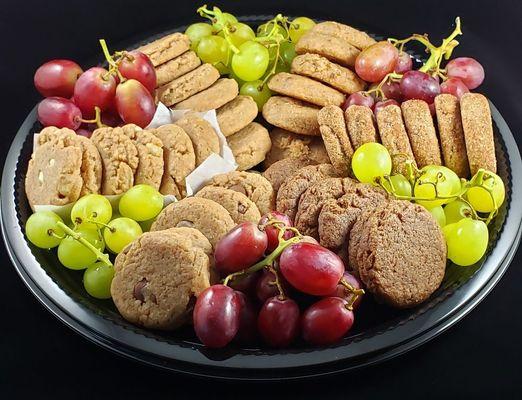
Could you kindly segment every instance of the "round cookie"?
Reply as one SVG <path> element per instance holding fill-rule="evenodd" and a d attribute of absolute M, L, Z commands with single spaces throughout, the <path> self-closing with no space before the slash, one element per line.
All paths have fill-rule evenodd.
<path fill-rule="evenodd" d="M 238 170 L 242 171 L 250 169 L 263 161 L 267 153 L 271 147 L 271 141 L 267 129 L 260 124 L 255 122 L 252 122 L 238 132 L 226 138 L 238 165 Z"/>
<path fill-rule="evenodd" d="M 198 166 L 209 156 L 213 153 L 220 154 L 220 146 L 218 136 L 208 121 L 205 120 L 193 113 L 189 113 L 175 123 L 183 129 L 190 138 L 192 142 L 195 154 L 196 162 L 196 166 Z"/>
<path fill-rule="evenodd" d="M 377 187 L 368 184 L 360 183 L 355 183 L 352 190 L 336 200 L 334 199 L 325 202 L 320 212 L 318 220 L 318 231 L 321 245 L 330 249 L 346 249 L 345 245 L 353 225 L 361 213 L 367 210 L 371 210 L 385 202 L 390 201 L 385 191 Z"/>
<path fill-rule="evenodd" d="M 197 193 L 195 197 L 202 197 L 213 201 L 223 206 L 230 214 L 235 224 L 237 224 L 248 221 L 258 223 L 261 217 L 261 215 L 256 205 L 243 193 L 222 187 L 206 186 Z"/>
<path fill-rule="evenodd" d="M 287 177 L 292 175 L 304 166 L 316 164 L 314 162 L 305 157 L 299 158 L 286 158 L 275 162 L 263 172 L 263 176 L 268 179 L 275 191 L 277 192 L 284 181 Z"/>
<path fill-rule="evenodd" d="M 101 193 L 105 195 L 112 195 L 124 193 L 132 187 L 134 183 L 134 175 L 138 167 L 139 162 L 137 149 L 133 142 L 126 134 L 123 128 L 119 127 L 114 128 L 108 127 L 104 127 L 95 130 L 91 136 L 91 140 L 98 150 L 102 160 L 103 168 L 103 175 Z"/>
<path fill-rule="evenodd" d="M 258 108 L 251 96 L 239 95 L 236 98 L 216 110 L 217 121 L 224 136 L 227 137 L 239 131 L 253 121 L 256 117 L 258 113 Z"/>
<path fill-rule="evenodd" d="M 186 196 L 185 178 L 195 169 L 196 165 L 194 148 L 191 139 L 182 128 L 174 124 L 166 124 L 152 131 L 163 143 L 164 171 L 160 188 L 160 192 L 165 195 L 171 194 L 180 199 Z"/>
<path fill-rule="evenodd" d="M 413 307 L 425 301 L 440 285 L 444 276 L 446 265 L 446 246 L 443 234 L 438 224 L 429 212 L 421 206 L 405 201 L 394 200 L 380 205 L 376 208 L 359 216 L 350 233 L 348 251 L 350 262 L 368 290 L 381 300 L 394 307 L 403 308 Z"/>
<path fill-rule="evenodd" d="M 319 164 L 317 165 L 310 165 L 302 168 L 292 175 L 287 178 L 280 187 L 277 193 L 276 210 L 287 215 L 293 221 L 296 215 L 300 198 L 303 193 L 317 180 L 337 176 L 331 164 Z"/>
<path fill-rule="evenodd" d="M 180 227 L 189 227 L 197 229 L 205 235 L 214 248 L 219 240 L 223 236 L 234 227 L 234 223 L 228 211 L 222 206 L 214 201 L 199 197 L 188 197 L 178 202 L 174 202 L 168 206 L 160 213 L 151 227 L 151 231 L 159 231 L 171 228 Z"/>
<path fill-rule="evenodd" d="M 82 151 L 81 162 L 81 175 L 83 180 L 83 184 L 80 193 L 80 197 L 92 193 L 98 193 L 101 187 L 102 173 L 102 163 L 100 155 L 93 143 L 88 138 L 76 134 L 73 130 L 66 128 L 46 127 L 39 133 L 37 141 L 39 145 L 55 140 L 62 141 L 65 147 L 73 146 L 78 148 Z"/>
<path fill-rule="evenodd" d="M 232 171 L 232 172 L 217 175 L 211 179 L 207 185 L 227 188 L 244 194 L 252 201 L 256 204 L 261 214 L 265 214 L 273 210 L 274 208 L 275 193 L 269 181 L 260 174 L 258 173 L 242 171 Z"/>
<path fill-rule="evenodd" d="M 145 233 L 129 245 L 116 257 L 115 266 L 115 275 L 111 285 L 111 295 L 116 306 L 123 317 L 133 323 L 152 329 L 172 330 L 190 320 L 191 306 L 192 299 L 209 286 L 209 271 L 210 261 L 203 249 L 194 244 L 192 240 L 180 234 L 173 234 L 166 231 Z"/>

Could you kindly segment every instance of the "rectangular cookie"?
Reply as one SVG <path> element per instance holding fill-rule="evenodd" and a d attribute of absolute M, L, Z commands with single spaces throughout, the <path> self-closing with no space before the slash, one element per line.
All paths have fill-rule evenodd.
<path fill-rule="evenodd" d="M 336 37 L 310 31 L 301 37 L 296 44 L 295 49 L 297 54 L 311 53 L 320 55 L 332 61 L 348 67 L 352 67 L 355 65 L 355 61 L 360 51 L 349 43 Z"/>
<path fill-rule="evenodd" d="M 319 125 L 317 119 L 319 108 L 315 106 L 293 98 L 281 96 L 272 96 L 265 104 L 262 111 L 263 116 L 268 123 L 288 131 L 304 135 L 320 136 Z"/>
<path fill-rule="evenodd" d="M 332 21 L 327 21 L 316 24 L 312 30 L 314 32 L 335 37 L 343 40 L 355 47 L 362 50 L 376 43 L 376 41 L 364 32 L 347 25 Z"/>
<path fill-rule="evenodd" d="M 354 72 L 347 68 L 341 66 L 330 61 L 326 58 L 316 54 L 303 54 L 295 57 L 291 65 L 291 72 L 295 74 L 306 76 L 317 80 L 329 85 L 342 92 L 349 94 L 365 89 L 365 82 L 358 77 Z"/>
<path fill-rule="evenodd" d="M 268 83 L 269 89 L 276 93 L 288 96 L 320 106 L 334 105 L 339 106 L 344 102 L 345 96 L 340 92 L 334 89 L 312 79 L 299 75 L 281 72 L 272 77 Z"/>
<path fill-rule="evenodd" d="M 204 112 L 209 110 L 216 109 L 222 106 L 235 98 L 239 92 L 239 88 L 237 83 L 234 79 L 222 78 L 216 81 L 213 85 L 198 93 L 193 95 L 185 100 L 180 102 L 175 105 L 174 109 L 188 109 L 199 112 Z"/>
<path fill-rule="evenodd" d="M 349 136 L 354 149 L 356 149 L 365 143 L 372 142 L 378 142 L 378 138 L 374 123 L 374 116 L 372 111 L 369 107 L 357 105 L 352 105 L 345 110 L 345 120 Z"/>
<path fill-rule="evenodd" d="M 216 115 L 218 123 L 222 132 L 226 137 L 232 135 L 245 127 L 255 119 L 258 113 L 258 108 L 256 102 L 249 96 L 239 95 L 231 101 L 216 110 Z"/>
<path fill-rule="evenodd" d="M 487 98 L 481 94 L 477 93 L 466 93 L 461 97 L 460 104 L 462 123 L 471 174 L 473 175 L 481 168 L 486 169 L 492 172 L 496 172 L 497 168 L 491 113 Z"/>
<path fill-rule="evenodd" d="M 173 33 L 150 43 L 139 48 L 137 50 L 142 52 L 147 55 L 155 67 L 160 65 L 180 55 L 189 50 L 190 46 L 190 40 L 185 34 L 179 33 Z"/>
<path fill-rule="evenodd" d="M 441 94 L 436 97 L 434 101 L 438 125 L 438 128 L 444 164 L 447 167 L 453 170 L 459 177 L 468 178 L 470 173 L 469 164 L 468 160 L 460 110 L 460 106 L 458 98 L 450 94 Z"/>
<path fill-rule="evenodd" d="M 218 70 L 212 65 L 207 63 L 165 85 L 162 86 L 156 90 L 156 98 L 167 106 L 171 106 L 184 100 L 209 87 L 218 80 L 220 75 Z"/>
<path fill-rule="evenodd" d="M 164 85 L 181 76 L 193 70 L 201 65 L 201 61 L 194 51 L 187 51 L 181 55 L 157 67 L 156 66 L 157 87 Z"/>
<path fill-rule="evenodd" d="M 410 160 L 415 161 L 410 143 L 403 121 L 400 107 L 393 105 L 389 105 L 378 112 L 376 116 L 378 128 L 382 144 L 386 147 L 392 156 L 393 168 L 393 173 L 399 173 L 406 175 L 405 161 Z"/>
<path fill-rule="evenodd" d="M 419 168 L 429 165 L 442 165 L 439 143 L 428 104 L 424 101 L 420 100 L 409 100 L 402 103 L 401 106 L 404 122 L 406 127 L 412 149 Z"/>

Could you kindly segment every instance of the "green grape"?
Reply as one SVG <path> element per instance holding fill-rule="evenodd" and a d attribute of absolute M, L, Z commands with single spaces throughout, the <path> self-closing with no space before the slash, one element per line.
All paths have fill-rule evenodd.
<path fill-rule="evenodd" d="M 230 38 L 234 46 L 238 47 L 245 42 L 253 40 L 256 36 L 254 32 L 251 27 L 246 24 L 239 22 L 231 24 L 229 29 L 230 33 Z"/>
<path fill-rule="evenodd" d="M 299 17 L 294 19 L 289 27 L 289 31 L 290 39 L 295 43 L 307 32 L 315 26 L 315 22 L 311 19 L 306 17 Z"/>
<path fill-rule="evenodd" d="M 240 88 L 245 82 L 242 80 L 236 75 L 235 75 L 233 71 L 230 71 L 229 74 L 229 78 L 236 80 L 237 83 Z"/>
<path fill-rule="evenodd" d="M 466 191 L 467 199 L 475 210 L 480 212 L 489 213 L 494 211 L 500 207 L 504 201 L 505 197 L 505 188 L 502 179 L 497 175 L 491 172 L 487 171 L 482 182 L 482 186 L 473 186 Z M 471 183 L 472 185 L 476 184 L 476 178 L 472 178 Z M 485 188 L 489 189 L 495 201 L 495 205 L 489 192 Z"/>
<path fill-rule="evenodd" d="M 295 48 L 295 44 L 291 42 L 285 41 L 280 43 L 280 55 L 284 61 L 289 67 L 296 55 Z"/>
<path fill-rule="evenodd" d="M 448 251 L 448 258 L 456 264 L 462 266 L 468 266 L 476 263 L 482 258 L 486 251 L 488 243 L 488 232 L 487 225 L 482 221 L 464 218 L 456 223 L 450 225 L 444 232 L 446 239 Z"/>
<path fill-rule="evenodd" d="M 269 63 L 269 53 L 266 47 L 254 41 L 247 41 L 239 47 L 240 52 L 233 55 L 231 65 L 234 72 L 239 78 L 245 81 L 255 81 L 262 77 L 266 71 Z"/>
<path fill-rule="evenodd" d="M 71 211 L 71 220 L 77 225 L 84 224 L 88 224 L 92 226 L 96 226 L 96 223 L 105 224 L 111 220 L 112 214 L 112 206 L 107 198 L 98 194 L 89 194 L 79 199 L 74 205 Z"/>
<path fill-rule="evenodd" d="M 387 178 L 382 180 L 383 186 L 389 191 L 393 193 L 398 196 L 403 196 L 412 197 L 412 188 L 410 182 L 401 174 L 396 174 L 398 175 L 393 175 L 389 177 L 390 183 Z M 391 188 L 393 184 L 393 189 Z"/>
<path fill-rule="evenodd" d="M 191 42 L 191 49 L 195 52 L 200 41 L 203 37 L 211 36 L 213 32 L 213 26 L 207 23 L 198 22 L 200 23 L 195 23 L 191 25 L 186 29 L 185 33 L 189 38 Z"/>
<path fill-rule="evenodd" d="M 152 225 L 156 219 L 157 218 L 155 218 L 148 220 L 144 221 L 140 221 L 139 224 L 142 229 L 143 232 L 149 232 Z"/>
<path fill-rule="evenodd" d="M 226 21 L 223 23 L 228 24 L 233 24 L 238 22 L 237 18 L 233 15 L 229 13 L 225 12 L 222 13 L 223 19 Z M 223 29 L 223 25 L 221 23 L 217 22 L 213 25 L 215 31 L 220 31 Z"/>
<path fill-rule="evenodd" d="M 417 200 L 416 202 L 428 209 L 451 202 L 453 199 L 435 199 L 436 193 L 437 193 L 439 197 L 448 197 L 458 195 L 461 189 L 461 185 L 460 180 L 456 174 L 450 169 L 446 167 L 429 165 L 422 168 L 420 177 L 417 180 L 414 187 L 414 197 L 434 199 L 435 200 Z"/>
<path fill-rule="evenodd" d="M 268 87 L 269 86 L 265 84 L 260 80 L 250 82 L 246 82 L 241 86 L 240 90 L 240 94 L 252 97 L 252 98 L 256 103 L 258 107 L 259 111 L 262 111 L 263 106 L 268 100 L 271 97 L 272 93 Z"/>
<path fill-rule="evenodd" d="M 128 190 L 121 198 L 119 204 L 119 211 L 122 216 L 130 218 L 136 221 L 145 221 L 156 217 L 161 211 L 163 207 L 163 197 L 160 192 L 151 186 L 143 184 L 139 184 Z"/>
<path fill-rule="evenodd" d="M 287 64 L 280 61 L 279 61 L 276 66 L 274 73 L 275 74 L 282 72 L 290 72 L 290 66 Z M 268 75 L 270 72 L 270 71 L 266 74 Z"/>
<path fill-rule="evenodd" d="M 271 35 L 270 34 L 274 28 L 274 22 L 269 22 L 259 26 L 257 30 L 257 36 L 260 37 L 265 37 L 269 35 Z M 280 25 L 278 23 L 275 29 L 275 32 L 280 35 L 284 38 L 286 39 L 288 37 L 287 33 L 283 27 Z"/>
<path fill-rule="evenodd" d="M 104 230 L 103 235 L 107 247 L 112 253 L 118 254 L 130 243 L 140 236 L 143 232 L 139 224 L 131 218 L 122 217 L 112 220 Z"/>
<path fill-rule="evenodd" d="M 56 213 L 49 211 L 40 211 L 31 215 L 28 219 L 25 226 L 25 232 L 28 239 L 32 244 L 40 248 L 48 249 L 53 248 L 59 245 L 62 239 L 58 238 L 64 236 L 63 230 L 56 224 L 63 221 Z M 59 236 L 59 237 L 52 236 L 53 234 Z"/>
<path fill-rule="evenodd" d="M 97 256 L 87 247 L 79 241 L 70 236 L 68 236 L 63 239 L 58 247 L 57 255 L 60 262 L 67 268 L 75 270 L 81 270 L 86 268 L 97 260 Z M 96 228 L 82 226 L 76 230 L 78 234 L 103 253 L 105 245 L 99 232 Z"/>
<path fill-rule="evenodd" d="M 443 209 L 442 206 L 437 206 L 430 209 L 429 210 L 429 211 L 437 222 L 442 229 L 446 224 L 446 217 Z"/>
<path fill-rule="evenodd" d="M 378 143 L 365 143 L 356 150 L 352 158 L 352 169 L 356 177 L 360 182 L 369 183 L 374 183 L 376 178 L 391 174 L 392 164 L 390 155 L 387 149 L 382 145 Z"/>
<path fill-rule="evenodd" d="M 114 270 L 113 266 L 105 264 L 101 262 L 96 262 L 85 270 L 83 277 L 83 283 L 87 293 L 93 297 L 100 299 L 107 299 L 111 298 L 111 294 L 110 289 L 113 277 L 114 277 Z"/>
<path fill-rule="evenodd" d="M 197 53 L 203 62 L 208 63 L 214 64 L 215 66 L 219 65 L 224 66 L 228 65 L 228 58 L 229 46 L 227 42 L 223 37 L 217 36 L 209 36 L 201 38 L 201 39 L 197 47 Z"/>
<path fill-rule="evenodd" d="M 465 202 L 461 200 L 457 199 L 445 205 L 444 210 L 446 218 L 447 224 L 453 224 L 459 221 L 464 218 L 468 218 L 472 216 L 472 210 L 470 206 Z"/>

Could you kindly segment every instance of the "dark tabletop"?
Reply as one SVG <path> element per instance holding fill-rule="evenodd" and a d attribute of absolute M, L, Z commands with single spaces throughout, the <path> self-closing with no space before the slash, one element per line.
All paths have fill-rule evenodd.
<path fill-rule="evenodd" d="M 519 250 L 508 271 L 492 293 L 462 321 L 442 335 L 412 352 L 378 366 L 356 372 L 319 380 L 280 384 L 275 383 L 259 384 L 202 381 L 153 369 L 119 357 L 92 344 L 63 325 L 42 307 L 20 280 L 6 254 L 5 248 L 0 245 L 2 263 L 0 267 L 0 399 L 35 398 L 113 399 L 128 398 L 277 398 L 284 394 L 284 398 L 383 398 L 395 393 L 407 397 L 519 398 L 522 387 L 522 312 L 522 254 Z M 198 2 L 169 0 L 141 1 L 74 0 L 24 1 L 3 0 L 0 7 L 1 153 L 2 165 L 10 143 L 22 121 L 39 99 L 32 83 L 33 71 L 44 61 L 54 58 L 70 58 L 87 67 L 86 62 L 99 52 L 97 39 L 103 37 L 114 47 L 194 20 Z M 265 1 L 220 1 L 219 5 L 237 15 L 267 14 L 275 12 L 337 20 L 398 37 L 427 32 L 435 39 L 450 31 L 455 16 L 461 15 L 464 34 L 455 55 L 475 57 L 485 66 L 486 80 L 481 89 L 499 108 L 520 145 L 522 141 L 522 77 L 521 73 L 522 3 L 515 1 L 324 1 Z"/>

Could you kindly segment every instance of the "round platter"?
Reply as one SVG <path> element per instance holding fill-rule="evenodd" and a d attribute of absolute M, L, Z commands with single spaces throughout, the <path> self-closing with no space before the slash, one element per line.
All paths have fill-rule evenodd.
<path fill-rule="evenodd" d="M 408 310 L 394 310 L 376 303 L 367 295 L 357 315 L 356 324 L 348 336 L 335 345 L 327 347 L 310 347 L 302 343 L 283 350 L 260 348 L 240 348 L 232 345 L 220 350 L 209 350 L 200 345 L 189 328 L 173 333 L 162 333 L 141 329 L 123 320 L 110 300 L 103 301 L 90 298 L 83 289 L 81 274 L 62 267 L 57 260 L 55 253 L 38 249 L 28 243 L 24 236 L 24 225 L 31 212 L 25 196 L 24 185 L 25 172 L 32 149 L 32 135 L 37 128 L 35 108 L 27 117 L 13 141 L 3 169 L 1 200 L 1 224 L 3 237 L 11 259 L 19 275 L 30 290 L 46 308 L 64 323 L 88 339 L 118 354 L 161 368 L 195 375 L 229 379 L 267 380 L 274 379 L 294 379 L 329 374 L 353 369 L 383 361 L 412 349 L 435 337 L 457 322 L 476 306 L 493 288 L 505 272 L 518 246 L 522 229 L 522 208 L 510 206 L 522 203 L 522 187 L 511 182 L 522 182 L 522 163 L 516 142 L 506 123 L 495 106 L 491 104 L 494 126 L 499 174 L 506 183 L 506 200 L 490 228 L 490 247 L 484 259 L 472 267 L 449 266 L 442 286 L 427 302 L 416 308 Z M 269 15 L 242 19 L 251 22 L 269 19 Z"/>

